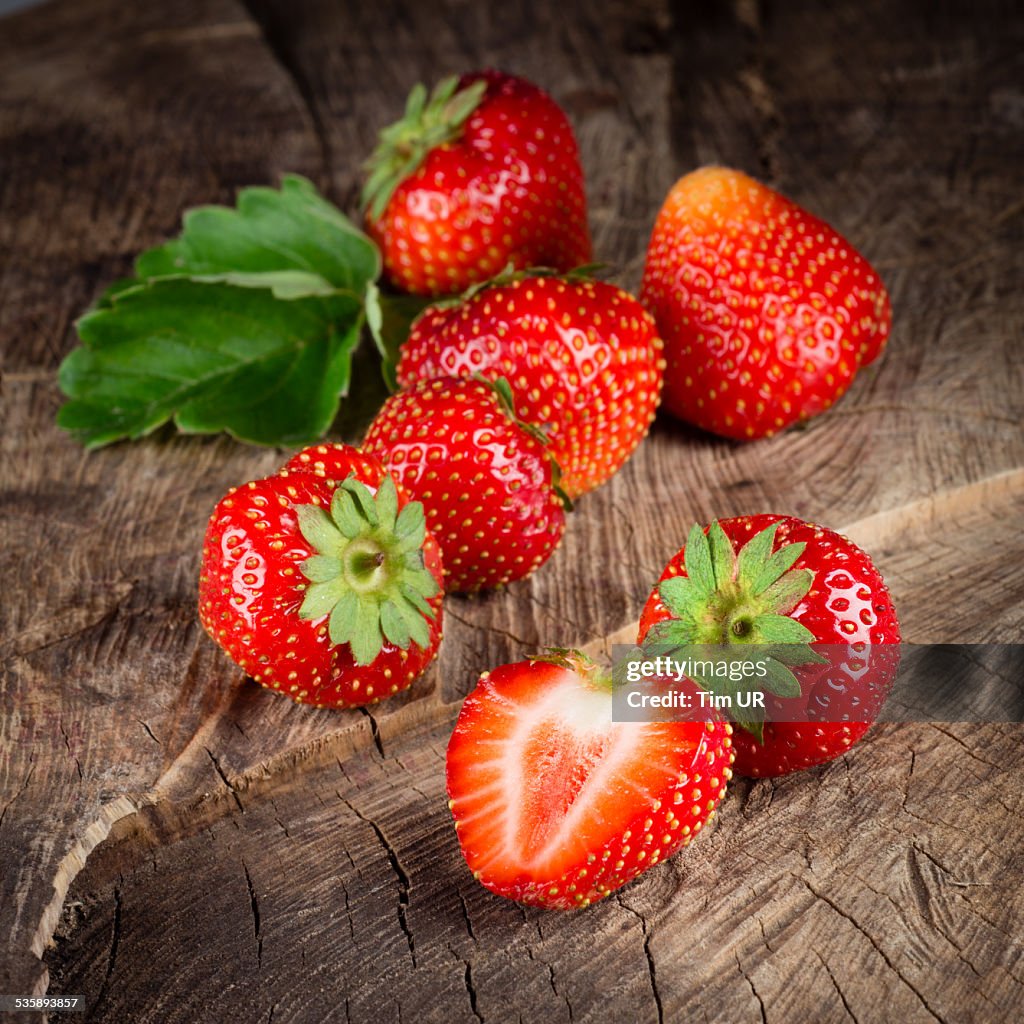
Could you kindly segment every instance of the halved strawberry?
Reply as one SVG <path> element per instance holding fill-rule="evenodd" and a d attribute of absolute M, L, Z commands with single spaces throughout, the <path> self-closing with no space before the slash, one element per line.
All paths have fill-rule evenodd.
<path fill-rule="evenodd" d="M 492 892 L 525 903 L 561 909 L 582 908 L 614 891 L 690 842 L 713 814 L 731 776 L 731 727 L 717 720 L 664 723 L 614 722 L 610 682 L 579 652 L 561 652 L 551 656 L 503 666 L 483 675 L 465 701 L 447 750 L 447 787 L 462 853 L 475 877 Z"/>

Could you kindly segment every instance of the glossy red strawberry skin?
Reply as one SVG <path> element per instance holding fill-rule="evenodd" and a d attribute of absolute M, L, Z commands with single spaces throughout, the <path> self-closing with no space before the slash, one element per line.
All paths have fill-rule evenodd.
<path fill-rule="evenodd" d="M 786 198 L 738 171 L 709 166 L 685 176 L 672 188 L 658 216 L 648 249 L 641 296 L 658 324 L 666 345 L 665 408 L 672 414 L 713 433 L 740 440 L 759 439 L 825 411 L 846 392 L 859 369 L 873 361 L 884 348 L 891 328 L 891 309 L 887 291 L 871 265 L 830 226 Z"/>
<path fill-rule="evenodd" d="M 319 707 L 349 707 L 374 703 L 407 688 L 434 658 L 441 638 L 441 594 L 430 601 L 435 612 L 429 647 L 403 650 L 387 642 L 372 665 L 357 666 L 347 645 L 335 645 L 329 640 L 326 619 L 302 620 L 298 614 L 307 582 L 299 567 L 314 551 L 299 531 L 295 507 L 306 503 L 328 508 L 336 485 L 352 474 L 374 492 L 387 472 L 379 461 L 342 444 L 334 448 L 333 480 L 301 468 L 247 483 L 231 490 L 218 504 L 210 520 L 204 542 L 199 585 L 199 615 L 204 628 L 233 661 L 262 686 L 279 692 L 298 702 Z M 440 585 L 442 574 L 441 550 L 429 533 L 423 548 L 425 565 Z M 410 499 L 399 487 L 400 508 Z"/>
<path fill-rule="evenodd" d="M 717 720 L 670 723 L 612 723 L 610 693 L 592 689 L 574 670 L 541 662 L 520 662 L 484 674 L 464 704 L 446 752 L 449 802 L 462 852 L 475 877 L 492 892 L 523 903 L 564 910 L 579 909 L 601 899 L 690 843 L 712 816 L 731 776 L 731 726 Z"/>
<path fill-rule="evenodd" d="M 793 567 L 814 572 L 814 584 L 790 616 L 814 633 L 816 650 L 831 660 L 829 665 L 793 669 L 803 689 L 800 698 L 781 699 L 767 694 L 767 717 L 762 744 L 742 728 L 735 729 L 736 772 L 749 777 L 778 776 L 830 761 L 846 752 L 868 729 L 887 697 L 899 665 L 900 628 L 887 586 L 867 554 L 835 531 L 791 517 L 766 513 L 718 521 L 736 549 L 773 523 L 779 523 L 773 551 L 785 544 L 806 543 L 807 547 Z M 671 617 L 655 586 L 643 610 L 638 634 L 641 644 L 654 625 Z M 683 549 L 668 564 L 660 580 L 686 575 Z M 851 666 L 862 671 L 851 674 Z"/>
<path fill-rule="evenodd" d="M 368 429 L 362 448 L 385 463 L 409 494 L 424 505 L 428 528 L 442 548 L 447 591 L 463 592 L 495 587 L 527 576 L 549 558 L 561 540 L 565 524 L 564 504 L 552 485 L 553 464 L 544 444 L 510 416 L 489 384 L 467 379 L 440 378 L 422 382 L 389 398 Z"/>
<path fill-rule="evenodd" d="M 518 416 L 549 434 L 551 453 L 562 469 L 562 487 L 572 499 L 596 487 L 615 474 L 647 434 L 660 400 L 663 367 L 662 344 L 653 321 L 636 299 L 615 286 L 603 282 L 528 276 L 487 287 L 454 306 L 431 306 L 416 320 L 401 352 L 397 373 L 400 386 L 441 376 L 471 376 L 478 373 L 491 380 L 503 376 L 511 383 Z"/>
<path fill-rule="evenodd" d="M 484 98 L 466 123 L 461 138 L 434 148 L 420 167 L 398 185 L 380 218 L 368 222 L 368 231 L 381 248 L 386 275 L 398 288 L 420 295 L 455 294 L 504 270 L 510 264 L 520 269 L 538 265 L 565 271 L 592 262 L 583 175 L 576 140 L 566 115 L 550 96 L 527 80 L 492 70 L 462 76 L 460 89 L 482 79 L 488 83 Z"/>

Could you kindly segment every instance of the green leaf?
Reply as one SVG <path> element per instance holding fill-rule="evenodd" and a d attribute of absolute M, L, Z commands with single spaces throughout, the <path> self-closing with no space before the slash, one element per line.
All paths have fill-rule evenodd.
<path fill-rule="evenodd" d="M 58 413 L 58 423 L 90 447 L 145 435 L 172 419 L 186 433 L 212 433 L 224 430 L 241 440 L 268 445 L 296 445 L 319 439 L 331 424 L 349 384 L 350 362 L 363 319 L 359 297 L 346 293 L 281 301 L 269 290 L 171 279 L 120 291 L 109 304 L 84 315 L 77 324 L 82 345 L 64 360 L 57 380 L 69 400 Z"/>
<path fill-rule="evenodd" d="M 351 590 L 346 590 L 340 598 L 331 613 L 329 624 L 329 636 L 332 642 L 339 645 L 350 642 L 356 629 L 359 604 L 358 594 Z"/>
<path fill-rule="evenodd" d="M 402 508 L 397 517 L 395 528 L 396 537 L 401 541 L 403 550 L 416 551 L 424 544 L 426 528 L 424 508 L 421 502 L 410 501 Z"/>
<path fill-rule="evenodd" d="M 733 723 L 754 737 L 759 744 L 763 744 L 763 734 L 764 724 L 763 720 L 732 717 Z"/>
<path fill-rule="evenodd" d="M 386 473 L 381 481 L 375 496 L 375 503 L 380 526 L 390 532 L 395 531 L 396 525 L 398 496 L 394 480 L 390 473 Z"/>
<path fill-rule="evenodd" d="M 656 624 L 649 630 L 644 642 L 650 645 L 661 645 L 684 646 L 696 643 L 697 639 L 697 630 L 693 621 L 677 619 L 668 619 Z"/>
<path fill-rule="evenodd" d="M 731 542 L 716 519 L 711 525 L 708 534 L 714 579 L 717 589 L 721 589 L 725 584 L 731 581 L 736 561 L 735 555 Z"/>
<path fill-rule="evenodd" d="M 240 285 L 247 275 L 287 272 L 304 272 L 308 289 L 314 278 L 334 289 L 363 294 L 368 283 L 376 280 L 380 272 L 380 255 L 374 243 L 339 210 L 320 195 L 310 181 L 297 175 L 283 175 L 280 190 L 261 186 L 240 190 L 235 208 L 205 205 L 185 213 L 181 237 L 142 254 L 136 262 L 136 276 L 143 280 L 178 275 L 201 277 L 235 274 Z M 297 294 L 306 295 L 323 293 L 300 290 Z"/>
<path fill-rule="evenodd" d="M 760 656 L 762 651 L 772 658 L 787 666 L 795 666 L 813 664 L 829 664 L 829 659 L 817 653 L 810 644 L 800 643 L 802 644 L 774 644 L 766 645 L 758 652 Z"/>
<path fill-rule="evenodd" d="M 365 485 L 353 476 L 349 476 L 341 485 L 339 489 L 350 495 L 361 517 L 372 526 L 378 526 L 380 521 L 373 495 Z"/>
<path fill-rule="evenodd" d="M 761 643 L 792 644 L 807 644 L 816 640 L 813 632 L 789 616 L 768 613 L 764 613 L 752 621 L 754 642 Z"/>
<path fill-rule="evenodd" d="M 318 583 L 327 582 L 336 578 L 341 572 L 341 563 L 339 558 L 326 555 L 314 555 L 300 564 L 300 570 L 306 578 L 312 582 Z"/>
<path fill-rule="evenodd" d="M 340 485 L 335 491 L 332 497 L 331 510 L 331 516 L 341 533 L 347 538 L 352 539 L 362 534 L 367 526 L 351 493 Z"/>
<path fill-rule="evenodd" d="M 699 611 L 705 607 L 707 595 L 703 592 L 687 577 L 671 577 L 662 581 L 658 586 L 658 591 L 662 601 L 665 605 L 677 618 L 696 619 Z"/>
<path fill-rule="evenodd" d="M 710 544 L 707 537 L 699 524 L 695 524 L 691 530 L 686 543 L 684 558 L 687 575 L 695 587 L 707 595 L 715 591 L 715 578 L 712 565 Z"/>
<path fill-rule="evenodd" d="M 800 696 L 801 692 L 800 684 L 790 669 L 775 659 L 768 659 L 765 663 L 767 670 L 767 675 L 763 678 L 762 683 L 764 690 L 783 698 L 791 698 Z"/>
<path fill-rule="evenodd" d="M 318 619 L 331 612 L 345 591 L 343 582 L 336 579 L 328 582 L 311 584 L 306 591 L 304 599 L 299 611 L 299 618 L 307 620 Z"/>
<path fill-rule="evenodd" d="M 814 576 L 810 570 L 791 570 L 770 585 L 761 595 L 763 606 L 773 612 L 784 614 L 792 611 L 808 592 L 813 582 Z"/>
<path fill-rule="evenodd" d="M 403 616 L 412 641 L 422 648 L 426 648 L 430 641 L 430 634 L 426 619 L 435 619 L 436 615 L 435 609 L 430 606 L 417 594 L 413 591 L 409 597 L 403 587 L 403 594 L 395 602 L 396 609 Z"/>
<path fill-rule="evenodd" d="M 383 294 L 372 283 L 367 289 L 365 300 L 368 328 L 382 359 L 382 373 L 389 390 L 393 392 L 398 390 L 396 372 L 402 345 L 408 339 L 412 324 L 431 303 L 430 299 L 418 296 Z"/>
<path fill-rule="evenodd" d="M 318 506 L 307 504 L 295 507 L 300 533 L 319 554 L 331 556 L 335 562 L 342 546 L 342 539 L 337 528 L 331 518 L 323 509 Z M 313 582 L 322 582 L 305 573 L 306 565 L 315 561 L 312 557 L 303 563 L 302 570 Z M 340 572 L 340 561 L 337 568 Z"/>
<path fill-rule="evenodd" d="M 803 553 L 807 543 L 799 542 L 783 546 L 768 559 L 763 566 L 761 571 L 752 583 L 752 593 L 756 595 L 760 594 L 788 571 Z"/>
<path fill-rule="evenodd" d="M 369 665 L 379 653 L 383 645 L 383 638 L 380 625 L 380 607 L 373 598 L 364 598 L 358 602 L 355 627 L 350 644 L 355 663 L 362 666 Z"/>
<path fill-rule="evenodd" d="M 779 523 L 774 523 L 758 533 L 740 548 L 737 563 L 737 573 L 739 582 L 745 589 L 753 586 L 755 580 L 759 578 L 770 555 Z"/>
<path fill-rule="evenodd" d="M 399 647 L 407 648 L 411 638 L 410 632 L 405 618 L 397 606 L 391 602 L 386 602 L 381 605 L 380 612 L 380 621 L 382 630 L 385 637 L 389 642 Z"/>
<path fill-rule="evenodd" d="M 310 296 L 324 296 L 333 294 L 337 290 L 328 281 L 316 274 L 304 271 L 292 270 L 261 272 L 235 272 L 206 275 L 170 275 L 162 279 L 182 278 L 199 283 L 225 283 L 242 287 L 270 289 L 275 298 L 286 300 Z"/>

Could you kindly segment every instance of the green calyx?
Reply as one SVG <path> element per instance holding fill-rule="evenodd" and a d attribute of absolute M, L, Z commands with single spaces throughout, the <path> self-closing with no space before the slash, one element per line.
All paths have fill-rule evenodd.
<path fill-rule="evenodd" d="M 528 660 L 532 663 L 540 663 L 553 665 L 575 673 L 594 689 L 612 690 L 612 676 L 586 654 L 576 648 L 549 647 L 542 653 L 529 656 Z"/>
<path fill-rule="evenodd" d="M 714 521 L 706 533 L 696 524 L 688 536 L 684 557 L 686 576 L 665 579 L 657 591 L 674 618 L 656 624 L 647 635 L 646 643 L 682 646 L 722 647 L 721 659 L 730 660 L 740 653 L 743 645 L 770 645 L 769 650 L 757 652 L 765 661 L 767 674 L 761 681 L 764 689 L 780 697 L 798 697 L 802 688 L 789 666 L 825 662 L 809 645 L 816 639 L 812 632 L 790 616 L 813 585 L 814 575 L 810 570 L 792 568 L 805 549 L 804 543 L 787 544 L 772 552 L 778 524 L 773 524 L 750 539 L 737 553 L 718 521 Z M 731 692 L 714 674 L 692 680 L 710 693 L 723 694 Z M 761 738 L 764 722 L 736 720 L 737 724 Z"/>
<path fill-rule="evenodd" d="M 440 592 L 436 581 L 425 566 L 423 549 L 426 533 L 423 505 L 409 501 L 399 512 L 396 486 L 390 475 L 385 475 L 375 495 L 352 475 L 335 490 L 329 511 L 315 505 L 296 506 L 300 533 L 316 552 L 298 567 L 309 582 L 299 613 L 300 619 L 311 620 L 329 616 L 328 629 L 332 644 L 349 644 L 356 664 L 368 665 L 377 657 L 386 641 L 405 650 L 412 644 L 426 649 L 430 644 L 430 623 L 437 615 L 427 600 Z"/>
<path fill-rule="evenodd" d="M 439 83 L 429 95 L 423 84 L 417 84 L 410 92 L 403 117 L 382 131 L 376 148 L 364 166 L 368 173 L 361 198 L 363 208 L 374 221 L 381 217 L 396 187 L 420 166 L 431 150 L 460 136 L 466 122 L 479 105 L 487 89 L 486 81 L 480 80 L 459 91 L 459 76 L 450 76 Z"/>
<path fill-rule="evenodd" d="M 551 267 L 535 266 L 518 269 L 513 261 L 509 261 L 505 268 L 493 276 L 473 284 L 459 294 L 431 300 L 432 307 L 444 309 L 461 306 L 483 292 L 492 288 L 505 287 L 532 278 L 556 278 L 569 283 L 580 284 L 595 280 L 598 274 L 608 270 L 609 266 L 603 263 L 584 264 L 566 271 Z"/>

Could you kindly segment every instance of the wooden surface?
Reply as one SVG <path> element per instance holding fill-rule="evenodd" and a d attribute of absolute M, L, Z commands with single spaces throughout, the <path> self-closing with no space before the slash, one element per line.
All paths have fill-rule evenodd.
<path fill-rule="evenodd" d="M 446 4 L 200 0 L 171 4 L 57 0 L 0 22 L 0 339 L 3 347 L 0 758 L 0 993 L 83 993 L 94 1021 L 855 1021 L 1018 1021 L 1024 1000 L 1024 727 L 944 724 L 884 725 L 834 765 L 775 782 L 735 783 L 715 827 L 689 850 L 583 915 L 522 910 L 475 885 L 462 864 L 443 798 L 443 753 L 452 718 L 479 671 L 546 645 L 598 641 L 635 619 L 647 591 L 695 518 L 780 510 L 843 528 L 871 550 L 891 587 L 909 641 L 1024 640 L 1024 412 L 1021 165 L 1024 160 L 1024 21 L 1011 5 L 951 10 L 926 3 L 673 2 Z M 187 205 L 231 199 L 237 187 L 304 172 L 351 210 L 361 158 L 414 81 L 481 65 L 501 65 L 539 81 L 565 106 L 580 136 L 598 255 L 635 287 L 652 219 L 671 181 L 700 162 L 723 161 L 766 179 L 835 224 L 877 265 L 892 293 L 896 325 L 889 350 L 832 413 L 799 432 L 740 448 L 663 419 L 623 473 L 581 503 L 558 554 L 535 578 L 492 596 L 449 601 L 440 662 L 409 694 L 369 712 L 311 712 L 248 684 L 204 636 L 194 616 L 198 549 L 208 512 L 228 486 L 272 471 L 288 454 L 171 435 L 86 455 L 54 427 L 57 364 L 73 343 L 72 322 L 104 283 L 126 272 L 136 251 L 171 234 Z"/>

